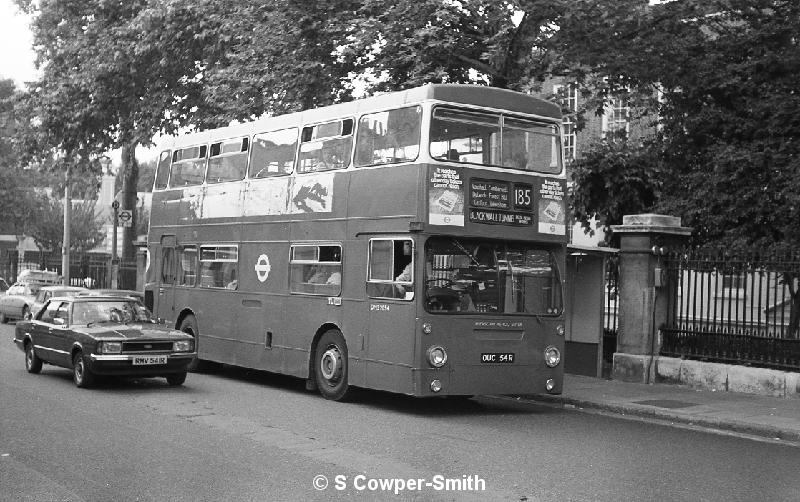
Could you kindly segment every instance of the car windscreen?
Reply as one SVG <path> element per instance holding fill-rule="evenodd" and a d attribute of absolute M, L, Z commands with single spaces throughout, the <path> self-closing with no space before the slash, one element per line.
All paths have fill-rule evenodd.
<path fill-rule="evenodd" d="M 140 302 L 129 300 L 102 300 L 100 301 L 88 301 L 76 302 L 73 306 L 73 314 L 72 318 L 74 324 L 88 324 L 108 322 L 124 323 L 139 322 L 152 322 L 152 315 Z"/>

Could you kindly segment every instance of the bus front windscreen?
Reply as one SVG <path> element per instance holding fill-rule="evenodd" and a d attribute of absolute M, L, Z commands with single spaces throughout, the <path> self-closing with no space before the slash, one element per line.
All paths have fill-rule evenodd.
<path fill-rule="evenodd" d="M 499 167 L 543 173 L 558 174 L 562 171 L 561 158 L 560 133 L 556 124 L 509 116 L 503 114 L 455 109 L 439 106 L 434 109 L 430 129 L 430 155 L 438 160 Z"/>
<path fill-rule="evenodd" d="M 431 313 L 482 313 L 505 314 L 559 315 L 563 308 L 562 289 L 556 260 L 552 252 L 542 246 L 468 239 L 433 237 L 426 242 L 425 307 Z"/>

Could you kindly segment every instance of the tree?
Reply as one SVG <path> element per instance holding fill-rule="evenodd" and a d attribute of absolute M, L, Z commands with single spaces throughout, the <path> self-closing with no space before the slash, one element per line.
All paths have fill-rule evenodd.
<path fill-rule="evenodd" d="M 798 247 L 800 239 L 800 123 L 797 117 L 800 104 L 796 75 L 800 74 L 800 3 L 780 0 L 744 0 L 684 1 L 648 6 L 643 2 L 591 0 L 566 15 L 555 42 L 565 66 L 577 69 L 572 74 L 579 81 L 589 75 L 585 68 L 607 76 L 605 96 L 622 91 L 639 96 L 638 105 L 658 115 L 659 130 L 652 140 L 641 147 L 653 159 L 653 202 L 643 209 L 678 215 L 694 229 L 693 242 L 735 249 L 755 246 L 773 253 Z M 628 190 L 626 178 L 618 176 L 609 180 L 606 197 L 597 198 L 579 214 L 583 217 L 593 212 L 609 216 L 617 198 Z M 783 274 L 793 296 L 789 330 L 797 335 L 800 324 L 800 293 L 797 286 L 797 273 Z M 601 175 L 610 161 L 596 158 L 593 164 L 584 161 L 580 168 Z M 591 200 L 592 184 L 576 186 L 576 200 Z"/>
<path fill-rule="evenodd" d="M 71 177 L 71 170 L 79 166 L 96 172 L 98 165 L 91 160 L 108 149 L 121 148 L 123 168 L 123 208 L 134 208 L 139 167 L 134 154 L 137 145 L 150 143 L 156 131 L 173 132 L 185 124 L 190 110 L 198 105 L 201 85 L 190 77 L 199 73 L 200 59 L 192 49 L 203 45 L 202 35 L 185 31 L 163 33 L 162 45 L 152 45 L 145 35 L 150 27 L 156 27 L 162 17 L 171 15 L 170 2 L 85 0 L 43 1 L 16 0 L 20 7 L 33 15 L 32 29 L 42 78 L 31 86 L 24 100 L 28 126 L 21 133 L 21 150 L 32 155 L 56 155 L 63 170 Z M 133 256 L 132 239 L 130 235 L 123 239 L 123 254 Z"/>
<path fill-rule="evenodd" d="M 38 196 L 37 201 L 38 210 L 32 214 L 28 232 L 42 251 L 62 248 L 63 239 L 63 204 L 58 200 L 45 196 Z M 102 228 L 95 215 L 95 204 L 93 200 L 88 202 L 72 203 L 72 217 L 70 221 L 70 246 L 73 251 L 86 251 L 94 248 L 101 244 L 105 237 Z"/>

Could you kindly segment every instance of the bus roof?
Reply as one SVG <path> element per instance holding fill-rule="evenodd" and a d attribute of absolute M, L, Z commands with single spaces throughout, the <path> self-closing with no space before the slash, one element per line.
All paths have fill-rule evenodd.
<path fill-rule="evenodd" d="M 556 104 L 534 96 L 505 89 L 477 85 L 459 84 L 427 84 L 422 86 L 400 91 L 384 93 L 361 99 L 278 116 L 265 117 L 248 122 L 175 137 L 164 138 L 161 145 L 161 149 L 189 146 L 224 138 L 231 138 L 252 133 L 253 129 L 273 130 L 280 127 L 290 127 L 315 123 L 335 118 L 354 116 L 375 111 L 433 100 L 489 108 L 559 120 L 561 116 L 561 108 Z"/>

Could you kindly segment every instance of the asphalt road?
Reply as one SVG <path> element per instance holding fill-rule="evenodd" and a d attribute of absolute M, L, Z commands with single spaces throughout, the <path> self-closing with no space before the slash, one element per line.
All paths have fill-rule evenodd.
<path fill-rule="evenodd" d="M 303 382 L 291 378 L 227 367 L 213 372 L 190 374 L 184 387 L 168 387 L 163 379 L 113 380 L 89 391 L 75 388 L 68 370 L 46 366 L 40 375 L 29 375 L 24 368 L 23 353 L 12 344 L 13 325 L 0 326 L 0 501 L 163 501 L 390 500 L 529 500 L 622 501 L 626 500 L 747 501 L 800 500 L 799 447 L 551 407 L 503 398 L 480 397 L 469 400 L 422 400 L 364 390 L 353 403 L 333 403 L 304 390 Z"/>

